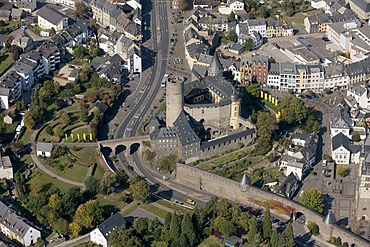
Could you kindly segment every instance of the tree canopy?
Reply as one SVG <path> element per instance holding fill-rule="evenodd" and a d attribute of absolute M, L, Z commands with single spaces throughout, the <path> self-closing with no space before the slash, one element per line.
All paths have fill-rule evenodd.
<path fill-rule="evenodd" d="M 314 188 L 309 188 L 303 192 L 300 198 L 300 202 L 304 205 L 308 207 L 321 213 L 323 212 L 324 205 L 322 192 L 321 192 Z"/>

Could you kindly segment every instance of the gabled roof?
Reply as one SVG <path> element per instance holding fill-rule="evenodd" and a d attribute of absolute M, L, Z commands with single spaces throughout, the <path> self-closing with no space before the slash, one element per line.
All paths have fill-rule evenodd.
<path fill-rule="evenodd" d="M 221 63 L 219 56 L 217 51 L 216 51 L 211 62 L 208 73 L 210 75 L 222 75 L 224 70 Z"/>
<path fill-rule="evenodd" d="M 117 212 L 102 223 L 97 227 L 105 238 L 108 239 L 109 234 L 114 230 L 120 227 L 122 227 L 126 228 L 127 221 L 126 223 L 126 221 L 119 212 Z"/>
<path fill-rule="evenodd" d="M 189 120 L 185 114 L 183 110 L 173 124 L 176 129 L 179 140 L 182 145 L 185 145 L 193 143 L 199 142 L 200 140 L 198 136 L 195 132 L 190 125 Z"/>
<path fill-rule="evenodd" d="M 37 15 L 45 19 L 51 23 L 55 25 L 57 25 L 63 18 L 67 18 L 65 15 L 60 12 L 52 8 L 50 8 L 46 6 L 43 6 L 37 13 Z"/>
<path fill-rule="evenodd" d="M 52 143 L 38 142 L 37 141 L 37 146 L 36 150 L 38 151 L 45 152 L 52 152 L 54 145 Z"/>
<path fill-rule="evenodd" d="M 103 113 L 109 108 L 106 104 L 101 102 L 101 100 L 100 102 L 99 100 L 95 102 L 93 106 L 93 108 L 97 108 L 101 113 Z"/>
<path fill-rule="evenodd" d="M 341 147 L 343 147 L 347 150 L 350 151 L 350 141 L 348 137 L 346 136 L 341 132 L 340 132 L 332 138 L 332 150 L 334 151 Z"/>

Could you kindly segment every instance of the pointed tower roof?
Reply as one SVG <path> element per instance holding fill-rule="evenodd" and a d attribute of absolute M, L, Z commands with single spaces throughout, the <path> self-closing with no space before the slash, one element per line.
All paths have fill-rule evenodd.
<path fill-rule="evenodd" d="M 240 182 L 240 185 L 243 186 L 247 185 L 251 185 L 251 181 L 249 177 L 248 177 L 246 173 L 244 173 L 242 178 Z"/>
<path fill-rule="evenodd" d="M 217 51 L 216 51 L 213 57 L 209 68 L 208 75 L 211 76 L 222 75 L 223 71 L 223 68 Z"/>
<path fill-rule="evenodd" d="M 335 224 L 337 220 L 336 219 L 336 218 L 334 214 L 330 209 L 329 211 L 325 218 L 324 219 L 324 223 L 327 224 Z"/>

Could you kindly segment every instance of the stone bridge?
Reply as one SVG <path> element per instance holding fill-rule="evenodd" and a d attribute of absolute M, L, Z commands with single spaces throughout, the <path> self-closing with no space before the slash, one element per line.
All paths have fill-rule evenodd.
<path fill-rule="evenodd" d="M 125 150 L 127 155 L 129 155 L 133 153 L 140 148 L 144 141 L 150 141 L 150 136 L 148 135 L 143 135 L 145 136 L 140 136 L 128 137 L 116 139 L 100 141 L 98 143 L 100 150 L 104 149 L 102 148 L 109 148 L 116 155 L 121 151 Z"/>

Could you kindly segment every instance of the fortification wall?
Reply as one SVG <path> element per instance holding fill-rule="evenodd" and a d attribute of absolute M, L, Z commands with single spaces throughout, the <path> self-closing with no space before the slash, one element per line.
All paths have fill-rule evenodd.
<path fill-rule="evenodd" d="M 230 104 L 228 104 L 223 106 L 217 107 L 190 107 L 186 105 L 184 106 L 184 110 L 189 114 L 196 120 L 199 121 L 203 119 L 206 123 L 221 128 L 225 128 L 229 126 L 231 113 L 231 108 Z"/>
<path fill-rule="evenodd" d="M 242 192 L 239 185 L 239 182 L 219 176 L 215 174 L 192 167 L 182 164 L 177 164 L 176 176 L 176 180 L 196 189 L 201 190 L 214 195 L 218 197 L 222 197 L 232 201 L 237 201 L 241 203 L 255 207 L 260 207 L 257 204 L 258 201 L 273 200 L 282 204 L 288 207 L 294 208 L 296 212 L 300 212 L 304 214 L 307 220 L 313 221 L 317 223 L 320 229 L 320 233 L 325 240 L 328 240 L 332 234 L 332 236 L 340 236 L 343 242 L 347 242 L 356 246 L 361 247 L 370 246 L 369 242 L 362 238 L 338 226 L 326 225 L 323 221 L 323 216 L 308 208 L 296 202 L 267 191 L 265 191 L 255 187 L 249 186 L 245 192 Z"/>

